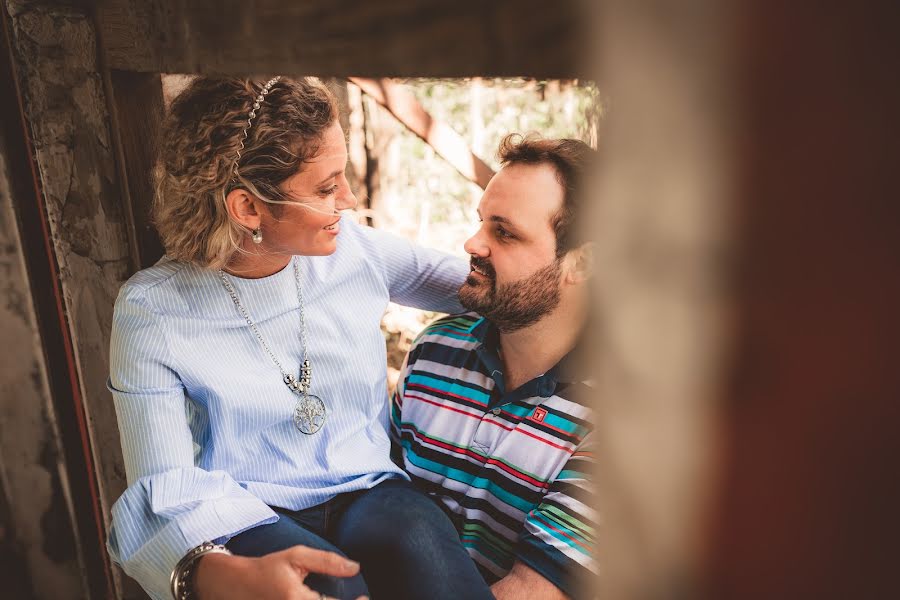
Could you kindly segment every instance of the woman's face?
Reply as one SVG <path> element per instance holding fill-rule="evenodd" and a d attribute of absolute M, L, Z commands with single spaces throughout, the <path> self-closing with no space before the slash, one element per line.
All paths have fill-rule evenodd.
<path fill-rule="evenodd" d="M 287 256 L 294 255 L 323 256 L 335 252 L 340 225 L 338 211 L 356 206 L 356 199 L 349 187 L 345 172 L 348 157 L 343 130 L 337 120 L 325 131 L 318 154 L 310 161 L 304 164 L 300 171 L 283 182 L 280 187 L 294 203 L 277 205 L 273 212 L 269 204 L 262 215 L 263 245 L 268 252 Z"/>

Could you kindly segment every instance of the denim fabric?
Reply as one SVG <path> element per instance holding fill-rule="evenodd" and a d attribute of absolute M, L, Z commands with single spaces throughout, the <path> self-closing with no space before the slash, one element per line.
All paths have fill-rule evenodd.
<path fill-rule="evenodd" d="M 494 598 L 487 585 L 461 543 L 457 532 L 449 519 L 437 504 L 406 481 L 394 479 L 383 482 L 371 489 L 340 495 L 318 506 L 298 511 L 275 509 L 280 515 L 279 521 L 253 528 L 231 539 L 227 545 L 237 555 L 260 556 L 299 544 L 334 552 L 361 562 L 361 575 L 346 579 L 310 574 L 305 583 L 313 589 L 335 598 L 354 599 L 362 595 L 370 595 L 373 599 L 486 600 Z"/>

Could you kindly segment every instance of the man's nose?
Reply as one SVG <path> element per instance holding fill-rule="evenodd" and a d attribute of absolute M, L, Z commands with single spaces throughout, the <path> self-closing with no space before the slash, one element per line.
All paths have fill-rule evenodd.
<path fill-rule="evenodd" d="M 487 245 L 484 240 L 480 230 L 464 242 L 464 250 L 469 254 L 473 256 L 486 257 L 489 255 L 489 250 Z"/>

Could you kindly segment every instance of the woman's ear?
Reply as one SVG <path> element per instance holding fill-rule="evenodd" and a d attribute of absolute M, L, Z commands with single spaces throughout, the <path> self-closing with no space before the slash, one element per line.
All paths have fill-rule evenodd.
<path fill-rule="evenodd" d="M 594 259 L 593 255 L 594 251 L 594 243 L 588 242 L 568 252 L 565 257 L 565 279 L 567 283 L 574 284 L 581 284 L 588 280 L 592 274 Z"/>
<path fill-rule="evenodd" d="M 260 201 L 246 190 L 242 188 L 236 188 L 227 194 L 225 201 L 226 207 L 229 215 L 234 221 L 250 230 L 254 230 L 259 228 L 261 223 L 262 217 L 260 209 Z"/>

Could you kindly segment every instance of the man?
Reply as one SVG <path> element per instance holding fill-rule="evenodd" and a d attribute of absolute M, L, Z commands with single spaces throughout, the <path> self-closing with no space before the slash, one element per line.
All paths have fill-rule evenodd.
<path fill-rule="evenodd" d="M 578 580 L 594 569 L 592 491 L 586 474 L 591 460 L 591 412 L 584 402 L 586 374 L 578 370 L 572 353 L 588 319 L 587 283 L 591 249 L 578 238 L 574 225 L 583 172 L 597 152 L 577 140 L 546 140 L 508 136 L 499 148 L 503 167 L 488 184 L 479 206 L 480 230 L 464 244 L 471 257 L 471 272 L 459 291 L 460 303 L 473 312 L 440 319 L 421 332 L 410 352 L 392 403 L 392 433 L 396 458 L 416 483 L 435 498 L 453 520 L 464 544 L 498 598 L 560 598 L 579 594 Z"/>

